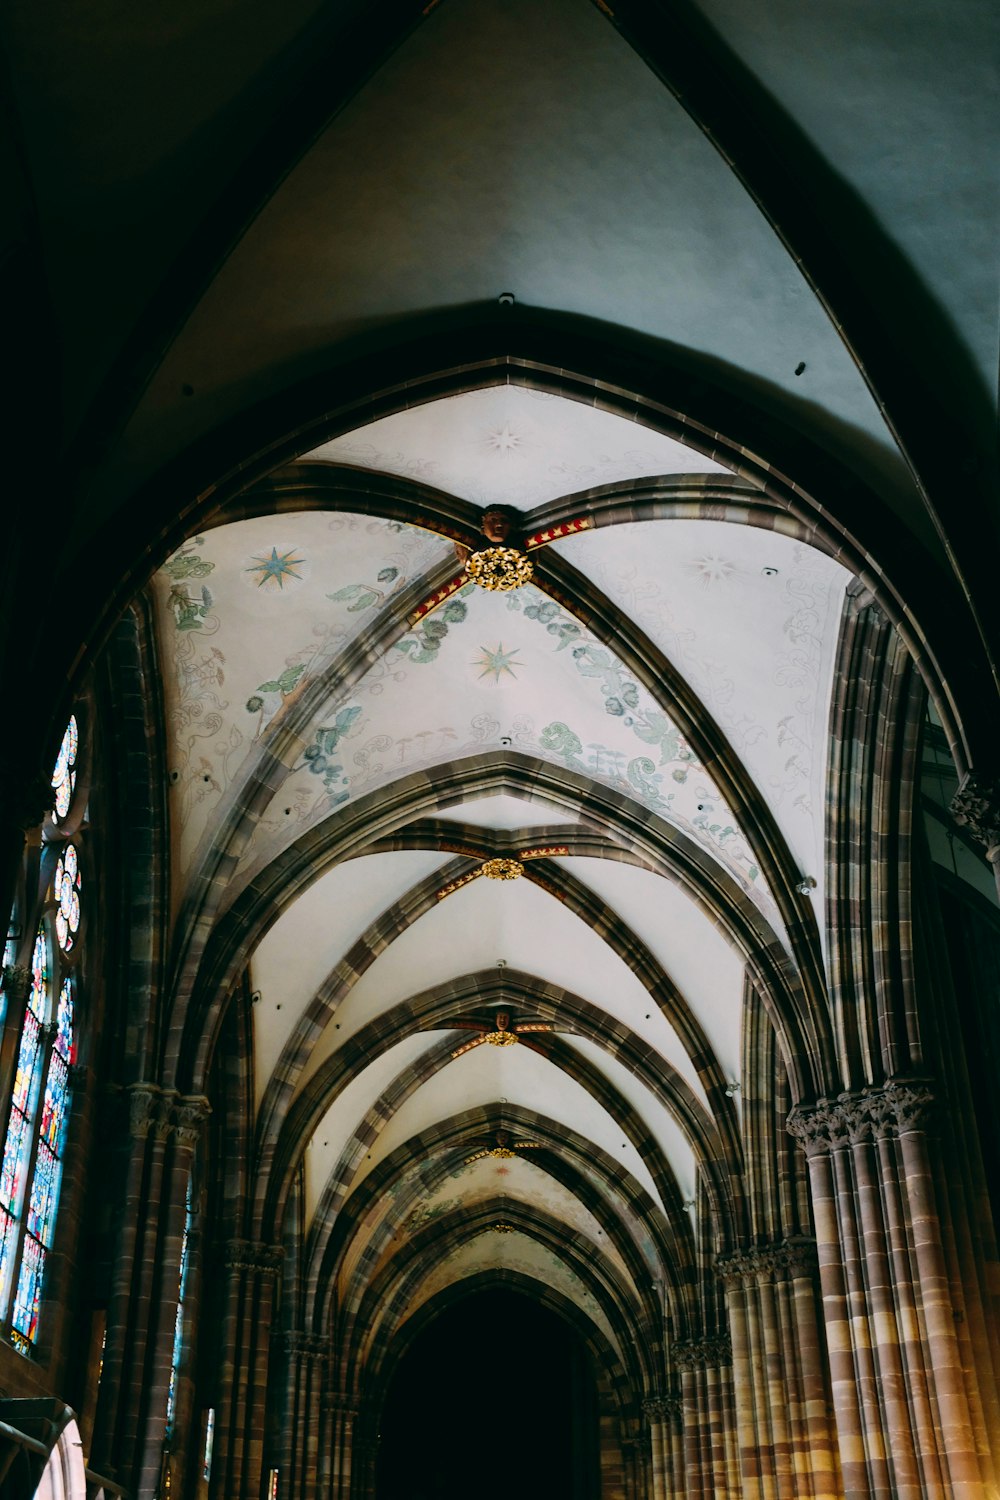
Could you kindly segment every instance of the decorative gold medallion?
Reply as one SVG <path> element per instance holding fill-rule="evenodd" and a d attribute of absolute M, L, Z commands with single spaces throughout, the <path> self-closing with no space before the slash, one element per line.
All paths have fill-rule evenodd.
<path fill-rule="evenodd" d="M 519 878 L 523 873 L 524 866 L 519 860 L 511 858 L 493 858 L 483 862 L 480 873 L 489 879 L 505 881 Z"/>
<path fill-rule="evenodd" d="M 483 1040 L 490 1045 L 502 1047 L 506 1047 L 517 1043 L 519 1037 L 513 1032 L 505 1029 L 486 1033 Z"/>
<path fill-rule="evenodd" d="M 494 546 L 471 553 L 466 561 L 465 567 L 468 578 L 478 586 L 490 591 L 511 591 L 530 582 L 533 575 L 533 563 L 514 547 Z"/>

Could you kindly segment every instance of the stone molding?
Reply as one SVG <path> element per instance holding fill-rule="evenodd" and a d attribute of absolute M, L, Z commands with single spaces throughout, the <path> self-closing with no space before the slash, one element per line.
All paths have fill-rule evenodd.
<path fill-rule="evenodd" d="M 956 824 L 969 830 L 970 834 L 985 847 L 987 860 L 995 864 L 1000 863 L 1000 779 L 984 777 L 975 772 L 969 772 L 951 801 L 950 812 Z"/>
<path fill-rule="evenodd" d="M 788 1117 L 787 1129 L 809 1157 L 860 1143 L 897 1137 L 908 1132 L 927 1129 L 937 1113 L 939 1100 L 929 1080 L 892 1080 L 884 1085 L 841 1094 L 835 1099 L 822 1098 L 811 1106 L 796 1106 Z"/>
<path fill-rule="evenodd" d="M 284 1252 L 282 1246 L 237 1239 L 226 1241 L 224 1247 L 224 1263 L 227 1269 L 253 1272 L 275 1278 L 283 1263 Z"/>
<path fill-rule="evenodd" d="M 727 1334 L 675 1341 L 671 1347 L 671 1354 L 674 1362 L 681 1370 L 691 1370 L 703 1367 L 724 1366 L 732 1363 L 732 1353 L 731 1340 Z"/>
<path fill-rule="evenodd" d="M 329 1341 L 326 1337 L 309 1333 L 303 1330 L 286 1330 L 282 1335 L 283 1348 L 289 1356 L 313 1360 L 322 1360 L 329 1352 Z"/>
<path fill-rule="evenodd" d="M 146 1139 L 152 1133 L 159 1139 L 165 1141 L 173 1134 L 181 1145 L 193 1150 L 200 1141 L 205 1122 L 212 1110 L 207 1097 L 199 1095 L 183 1096 L 150 1083 L 138 1083 L 128 1087 L 130 1134 L 136 1139 Z"/>
<path fill-rule="evenodd" d="M 342 1392 L 328 1391 L 322 1396 L 321 1403 L 323 1411 L 333 1416 L 357 1418 L 360 1410 L 358 1398 Z"/>
<path fill-rule="evenodd" d="M 716 1263 L 717 1273 L 726 1285 L 761 1283 L 804 1277 L 814 1278 L 819 1267 L 815 1241 L 803 1238 L 786 1240 L 767 1246 L 752 1247 L 718 1257 Z"/>

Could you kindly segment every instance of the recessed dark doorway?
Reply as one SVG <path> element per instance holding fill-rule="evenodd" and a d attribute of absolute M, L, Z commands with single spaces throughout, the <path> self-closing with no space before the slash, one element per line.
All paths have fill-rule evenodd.
<path fill-rule="evenodd" d="M 392 1375 L 380 1429 L 377 1500 L 513 1500 L 598 1500 L 599 1484 L 597 1385 L 591 1356 L 579 1336 L 562 1318 L 519 1293 L 503 1289 L 478 1292 L 445 1311 L 421 1332 Z"/>

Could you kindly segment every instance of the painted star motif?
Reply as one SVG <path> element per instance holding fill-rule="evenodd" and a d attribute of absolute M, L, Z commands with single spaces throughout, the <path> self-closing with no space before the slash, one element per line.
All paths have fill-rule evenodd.
<path fill-rule="evenodd" d="M 498 429 L 488 435 L 487 442 L 490 449 L 497 454 L 505 456 L 519 449 L 521 445 L 521 439 L 513 430 L 508 420 Z"/>
<path fill-rule="evenodd" d="M 505 652 L 501 641 L 494 650 L 481 646 L 481 657 L 471 664 L 482 669 L 479 674 L 480 680 L 492 676 L 494 684 L 499 684 L 501 677 L 506 674 L 516 680 L 517 675 L 513 668 L 524 666 L 517 659 L 517 649 Z"/>
<path fill-rule="evenodd" d="M 257 580 L 257 587 L 276 582 L 282 590 L 285 577 L 298 579 L 302 576 L 294 570 L 306 561 L 302 558 L 294 558 L 292 549 L 283 554 L 278 554 L 276 548 L 272 547 L 271 557 L 261 557 L 254 554 L 254 565 L 244 571 L 260 574 Z"/>
<path fill-rule="evenodd" d="M 690 560 L 689 571 L 707 587 L 728 581 L 735 571 L 735 564 L 727 559 L 714 554 L 707 554 Z"/>

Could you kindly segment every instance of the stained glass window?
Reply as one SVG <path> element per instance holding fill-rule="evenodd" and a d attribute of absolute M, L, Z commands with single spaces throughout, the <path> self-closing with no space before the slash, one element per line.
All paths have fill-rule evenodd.
<path fill-rule="evenodd" d="M 76 786 L 78 746 L 79 738 L 77 721 L 75 715 L 70 718 L 63 738 L 52 777 L 52 785 L 55 791 L 55 812 L 59 820 L 65 819 L 72 801 Z"/>
<path fill-rule="evenodd" d="M 168 1442 L 172 1434 L 176 1410 L 177 1386 L 183 1349 L 185 1298 L 187 1289 L 192 1213 L 192 1200 L 190 1182 L 187 1190 L 185 1220 L 181 1251 L 177 1308 L 175 1318 L 174 1339 L 168 1388 L 166 1434 Z"/>
<path fill-rule="evenodd" d="M 211 1474 L 214 1440 L 215 1416 L 215 1408 L 209 1408 L 206 1415 L 202 1475 L 204 1482 L 210 1481 Z"/>
<path fill-rule="evenodd" d="M 17 1348 L 29 1354 L 36 1344 L 46 1264 L 54 1239 L 70 1105 L 71 1070 L 75 1059 L 75 990 L 81 917 L 82 879 L 78 847 L 47 824 L 42 831 L 43 868 L 55 869 L 35 929 L 29 970 L 17 969 L 18 939 L 9 939 L 5 957 L 11 968 L 5 973 L 6 1024 L 18 1026 L 15 1072 L 0 1160 L 0 1325 Z M 65 818 L 72 808 L 76 787 L 79 734 L 75 716 L 67 727 L 52 778 L 57 821 Z"/>
<path fill-rule="evenodd" d="M 54 892 L 57 903 L 56 925 L 59 943 L 64 952 L 70 952 L 76 940 L 81 914 L 80 896 L 81 880 L 77 851 L 73 844 L 69 844 L 58 860 L 54 882 Z"/>

